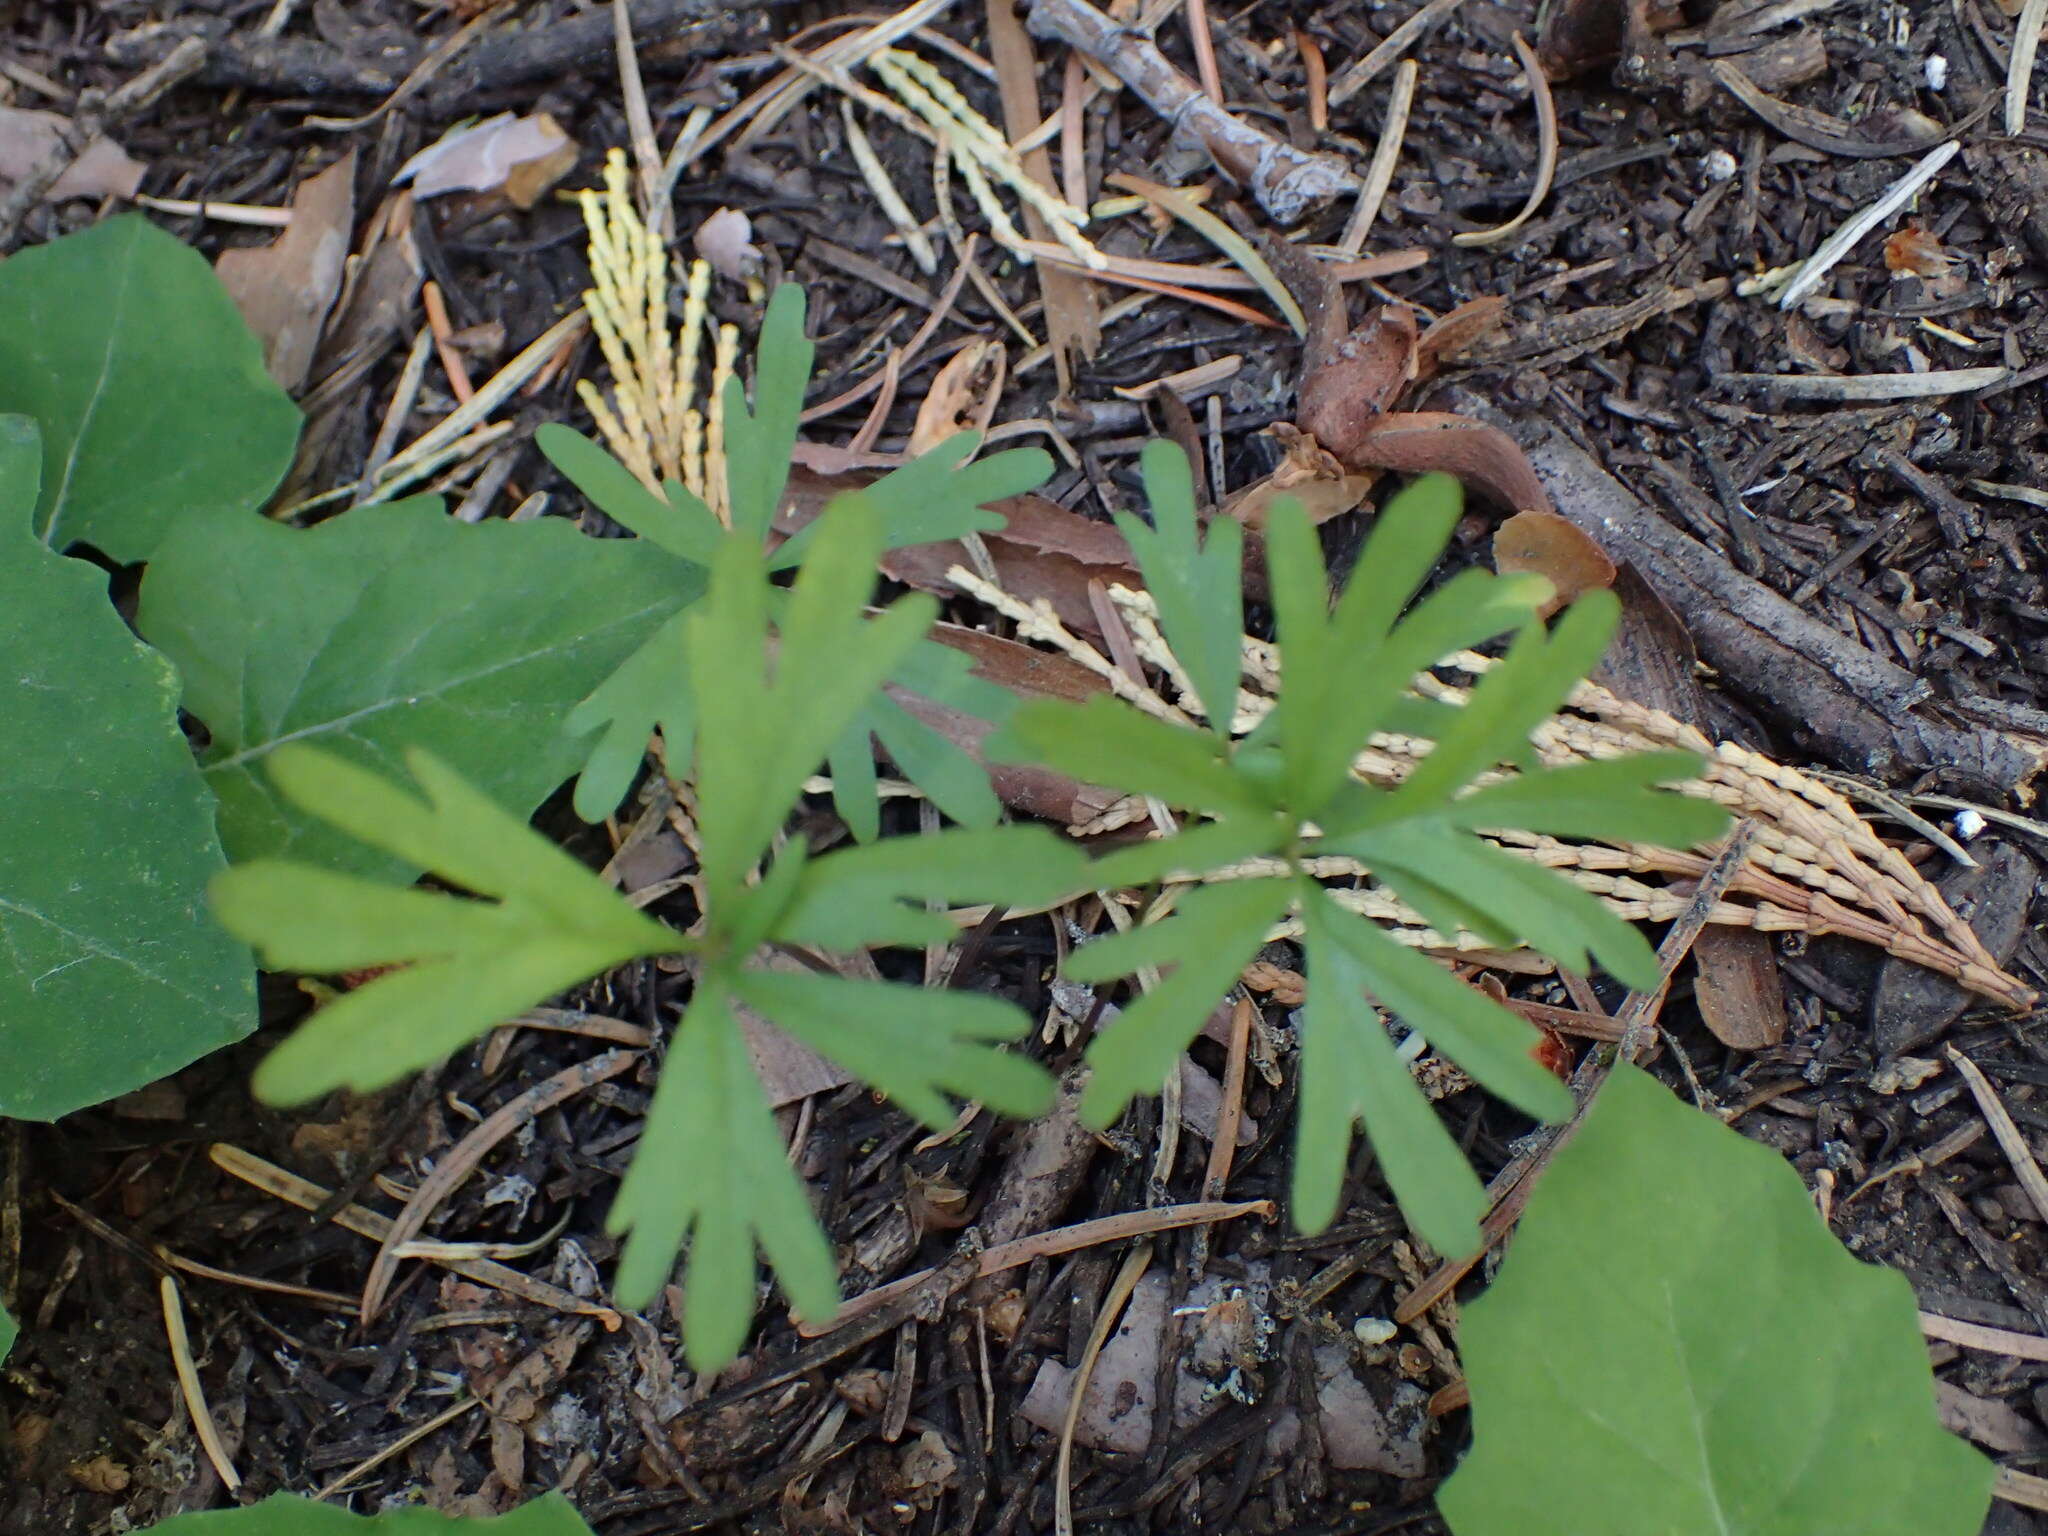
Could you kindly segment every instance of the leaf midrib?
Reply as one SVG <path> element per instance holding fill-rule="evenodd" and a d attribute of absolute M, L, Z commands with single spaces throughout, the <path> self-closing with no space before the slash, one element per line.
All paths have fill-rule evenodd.
<path fill-rule="evenodd" d="M 68 451 L 61 476 L 52 496 L 49 517 L 43 529 L 42 542 L 54 551 L 60 549 L 55 536 L 67 502 L 70 482 L 99 405 L 105 395 L 107 381 L 111 373 L 116 340 L 121 333 L 123 318 L 136 263 L 131 259 L 122 263 L 98 374 Z"/>
<path fill-rule="evenodd" d="M 554 642 L 447 679 L 428 689 L 407 692 L 380 700 L 348 713 L 313 722 L 204 765 L 205 775 L 236 769 L 261 758 L 285 744 L 335 733 L 347 733 L 362 721 L 400 706 L 438 699 L 444 695 L 591 640 L 611 630 L 630 625 L 669 606 L 666 599 L 614 617 L 609 623 L 582 632 L 570 639 Z M 314 663 L 328 648 L 324 644 L 314 654 Z M 305 676 L 310 677 L 314 665 L 309 664 Z"/>

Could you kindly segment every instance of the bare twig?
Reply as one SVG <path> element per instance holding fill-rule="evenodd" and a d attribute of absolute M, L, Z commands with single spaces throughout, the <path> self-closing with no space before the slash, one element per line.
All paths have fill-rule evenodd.
<path fill-rule="evenodd" d="M 2004 129 L 2008 137 L 2017 137 L 2025 128 L 2032 77 L 2041 32 L 2048 23 L 2048 0 L 2026 0 L 2017 19 L 2014 41 L 2010 56 L 2004 104 Z"/>
<path fill-rule="evenodd" d="M 1828 272 L 1866 235 L 1912 200 L 1960 150 L 1960 144 L 1951 140 L 1930 151 L 1870 205 L 1856 213 L 1833 233 L 1796 271 L 1776 301 L 1781 309 L 1791 309 L 1817 290 Z M 1967 373 L 1986 370 L 1958 370 Z"/>
<path fill-rule="evenodd" d="M 1104 1300 L 1079 1363 L 1069 1380 L 1070 1396 L 1061 1429 L 1055 1479 L 1055 1530 L 1058 1536 L 1073 1536 L 1074 1526 L 1071 1492 L 1071 1461 L 1074 1436 L 1083 1403 L 1084 1394 L 1100 1352 L 1151 1261 L 1152 1243 L 1141 1243 L 1128 1254 Z"/>
<path fill-rule="evenodd" d="M 1180 134 L 1202 146 L 1224 172 L 1248 189 L 1271 217 L 1289 225 L 1330 199 L 1356 188 L 1357 180 L 1337 157 L 1303 151 L 1230 114 L 1179 71 L 1148 38 L 1122 27 L 1084 0 L 1034 0 L 1026 20 L 1036 35 L 1057 38 L 1106 66 Z"/>

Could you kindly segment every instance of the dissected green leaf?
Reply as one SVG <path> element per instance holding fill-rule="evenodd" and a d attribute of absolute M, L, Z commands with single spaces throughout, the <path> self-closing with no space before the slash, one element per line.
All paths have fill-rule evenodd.
<path fill-rule="evenodd" d="M 986 744 L 992 758 L 1044 763 L 1085 782 L 1111 784 L 1135 793 L 1156 795 L 1171 805 L 1217 812 L 1261 813 L 1273 807 L 1260 785 L 1233 769 L 1225 745 L 1209 733 L 1155 718 L 1108 694 L 1098 694 L 1081 703 L 1037 698 L 1021 705 L 1006 728 Z"/>
<path fill-rule="evenodd" d="M 682 560 L 708 567 L 725 532 L 703 500 L 679 485 L 670 487 L 665 498 L 649 490 L 619 460 L 585 436 L 561 424 L 549 422 L 537 427 L 533 439 L 545 455 L 591 502 L 612 519 Z"/>
<path fill-rule="evenodd" d="M 339 1506 L 281 1492 L 245 1508 L 182 1514 L 147 1528 L 158 1536 L 592 1536 L 590 1528 L 561 1494 L 551 1492 L 499 1517 L 455 1517 L 424 1509 L 394 1509 L 375 1516 L 358 1515 Z"/>
<path fill-rule="evenodd" d="M 1361 969 L 1373 997 L 1492 1092 L 1536 1118 L 1555 1121 L 1572 1113 L 1569 1090 L 1531 1054 L 1539 1039 L 1531 1026 L 1417 951 L 1397 942 L 1372 922 L 1338 907 L 1325 895 L 1324 936 L 1347 949 Z"/>
<path fill-rule="evenodd" d="M 665 751 L 679 767 L 689 761 L 694 751 L 696 702 L 689 676 L 688 644 L 689 608 L 670 615 L 617 669 L 563 718 L 566 735 L 581 738 L 597 732 L 597 739 L 584 749 L 585 759 L 574 790 L 574 808 L 585 821 L 596 823 L 613 813 L 623 801 L 644 761 L 651 731 L 661 730 Z"/>
<path fill-rule="evenodd" d="M 299 411 L 266 373 L 261 348 L 203 257 L 136 214 L 126 214 L 15 255 L 0 266 L 0 412 L 26 413 L 41 426 L 44 473 L 32 536 L 57 551 L 83 540 L 123 563 L 149 559 L 167 532 L 195 512 L 253 510 L 267 498 L 290 464 L 300 424 Z"/>
<path fill-rule="evenodd" d="M 875 506 L 882 520 L 884 548 L 892 549 L 961 539 L 970 533 L 1000 531 L 1006 524 L 1002 516 L 986 509 L 994 502 L 1035 489 L 1051 474 L 1051 457 L 1040 449 L 1012 449 L 967 462 L 982 438 L 980 433 L 961 432 L 947 438 L 914 459 L 861 488 L 861 494 Z M 815 520 L 779 546 L 770 559 L 770 569 L 787 569 L 805 557 L 816 526 Z"/>
<path fill-rule="evenodd" d="M 1560 874 L 1516 856 L 1432 816 L 1384 825 L 1351 837 L 1331 840 L 1326 846 L 1364 861 L 1433 925 L 1448 933 L 1460 925 L 1496 945 L 1533 947 L 1574 971 L 1587 972 L 1589 951 L 1617 978 L 1641 991 L 1655 988 L 1660 974 L 1655 955 L 1639 931 Z M 1438 904 L 1455 903 L 1454 910 L 1439 915 Z"/>
<path fill-rule="evenodd" d="M 1110 1124 L 1137 1094 L 1156 1092 L 1211 1010 L 1255 954 L 1291 900 L 1291 886 L 1282 880 L 1246 879 L 1190 888 L 1181 893 L 1174 913 L 1164 920 L 1082 946 L 1070 956 L 1064 972 L 1076 981 L 1104 980 L 1148 966 L 1172 968 L 1155 987 L 1123 1010 L 1113 1026 L 1096 1036 L 1086 1055 L 1093 1072 L 1083 1092 L 1081 1112 L 1085 1122 L 1098 1127 Z"/>
<path fill-rule="evenodd" d="M 1711 801 L 1659 791 L 1655 786 L 1679 783 L 1700 771 L 1698 756 L 1683 752 L 1654 752 L 1554 767 L 1533 768 L 1454 800 L 1444 814 L 1451 823 L 1468 828 L 1513 828 L 1555 836 L 1646 842 L 1682 849 L 1713 839 L 1725 831 L 1728 813 Z"/>
<path fill-rule="evenodd" d="M 805 972 L 747 970 L 735 977 L 734 988 L 743 1000 L 806 1044 L 877 1088 L 931 1128 L 943 1130 L 956 1116 L 946 1093 L 980 1102 L 999 1113 L 1026 1117 L 1043 1113 L 1053 1101 L 1053 1081 L 1034 1061 L 995 1049 L 989 1043 L 1020 1039 L 1030 1031 L 1031 1019 L 1009 1001 L 971 992 L 915 988 Z"/>
<path fill-rule="evenodd" d="M 903 598 L 872 620 L 863 616 L 880 544 L 875 511 L 856 495 L 837 499 L 820 519 L 825 525 L 780 612 L 778 643 L 771 666 L 766 640 L 770 601 L 762 552 L 749 540 L 728 540 L 714 567 L 708 595 L 690 614 L 689 650 L 700 715 L 696 775 L 703 804 L 719 808 L 700 820 L 707 901 L 730 904 L 800 795 L 802 786 L 884 680 L 929 631 L 936 605 L 920 595 Z"/>
<path fill-rule="evenodd" d="M 1472 1391 L 1475 1447 L 1438 1495 L 1441 1510 L 1459 1536 L 1975 1536 L 1989 1501 L 1994 1468 L 1939 1425 L 1913 1291 L 1902 1275 L 1857 1261 L 1826 1231 L 1799 1177 L 1776 1153 L 1680 1103 L 1646 1073 L 1621 1065 L 1535 1189 L 1498 1279 L 1464 1314 L 1459 1349 Z"/>
<path fill-rule="evenodd" d="M 992 903 L 1038 907 L 1079 891 L 1088 883 L 1089 860 L 1078 848 L 1046 827 L 1020 825 L 985 829 L 954 829 L 838 850 L 808 863 L 790 903 L 775 926 L 776 936 L 785 942 L 841 951 L 885 942 L 881 934 L 904 931 L 894 925 L 904 916 L 925 920 L 906 943 L 943 942 L 957 934 L 946 916 L 900 906 L 903 902 Z"/>
<path fill-rule="evenodd" d="M 143 582 L 138 621 L 142 634 L 172 657 L 185 678 L 185 705 L 211 733 L 201 763 L 219 798 L 222 839 L 235 859 L 281 855 L 373 874 L 398 870 L 283 803 L 258 769 L 284 742 L 314 742 L 361 763 L 396 769 L 408 748 L 423 747 L 448 761 L 491 796 L 523 814 L 560 785 L 585 752 L 559 729 L 562 715 L 701 587 L 702 572 L 648 542 L 588 539 L 562 521 L 457 523 L 425 498 L 353 510 L 309 530 L 294 530 L 250 516 L 189 518 L 165 541 Z"/>
<path fill-rule="evenodd" d="M 108 600 L 106 575 L 95 566 L 54 553 L 28 533 L 41 459 L 35 427 L 20 416 L 0 416 L 0 654 L 12 670 L 0 698 L 0 795 L 8 830 L 0 839 L 0 1098 L 0 1115 L 46 1120 L 141 1086 L 249 1033 L 257 1020 L 248 950 L 217 930 L 204 912 L 205 883 L 224 865 L 209 795 L 177 722 L 177 676 L 161 656 L 135 640 Z"/>
<path fill-rule="evenodd" d="M 0 1363 L 4 1363 L 18 1335 L 17 1325 L 4 1306 L 0 1306 Z"/>
<path fill-rule="evenodd" d="M 481 793 L 423 748 L 406 757 L 424 800 L 353 763 L 310 746 L 290 745 L 272 754 L 268 769 L 280 795 L 350 836 L 496 902 L 470 901 L 270 859 L 239 865 L 214 879 L 214 905 L 223 925 L 258 948 L 269 968 L 322 973 L 389 965 L 399 967 L 321 1008 L 261 1064 L 253 1081 L 260 1096 L 275 1103 L 301 1102 L 338 1087 L 372 1090 L 446 1055 L 526 1008 L 628 959 L 688 949 L 689 940 L 634 910 L 579 863 Z"/>
<path fill-rule="evenodd" d="M 1400 1058 L 1377 1013 L 1364 996 L 1373 976 L 1339 932 L 1342 923 L 1363 921 L 1335 908 L 1318 890 L 1305 890 L 1301 902 L 1307 958 L 1315 982 L 1308 990 L 1301 1044 L 1300 1105 L 1292 1191 L 1294 1220 L 1302 1230 L 1319 1231 L 1336 1216 L 1354 1123 L 1362 1123 L 1403 1211 L 1417 1232 L 1440 1253 L 1457 1257 L 1477 1250 L 1485 1195 L 1477 1176 Z"/>
<path fill-rule="evenodd" d="M 668 1278 L 679 1246 L 690 1240 L 684 1280 L 685 1351 L 694 1370 L 715 1370 L 737 1355 L 753 1316 L 757 1240 L 800 1316 L 821 1321 L 836 1309 L 839 1290 L 831 1247 L 815 1220 L 747 1055 L 719 971 L 703 976 L 672 1042 L 637 1151 L 607 1218 L 607 1230 L 628 1235 L 614 1291 L 623 1306 L 645 1307 Z"/>
<path fill-rule="evenodd" d="M 804 393 L 810 376 L 814 347 L 805 335 L 806 300 L 802 288 L 785 282 L 771 295 L 757 339 L 753 408 L 748 407 L 743 386 L 737 377 L 727 380 L 724 422 L 724 448 L 727 470 L 728 500 L 733 530 L 757 542 L 766 538 L 780 504 L 801 419 Z"/>
<path fill-rule="evenodd" d="M 1216 517 L 1209 525 L 1205 542 L 1198 537 L 1192 470 L 1185 453 L 1177 444 L 1156 440 L 1145 446 L 1141 461 L 1152 525 L 1125 512 L 1116 520 L 1143 572 L 1146 588 L 1158 606 L 1161 631 L 1191 680 L 1211 729 L 1227 740 L 1231 734 L 1241 671 L 1243 537 L 1240 525 L 1230 517 Z"/>

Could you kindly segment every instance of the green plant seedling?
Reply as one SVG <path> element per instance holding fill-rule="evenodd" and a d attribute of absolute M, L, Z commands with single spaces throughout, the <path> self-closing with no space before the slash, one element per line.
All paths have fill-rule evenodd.
<path fill-rule="evenodd" d="M 339 1506 L 280 1492 L 246 1508 L 185 1514 L 160 1522 L 148 1529 L 159 1536 L 593 1536 L 588 1525 L 559 1493 L 551 1492 L 499 1517 L 454 1517 L 423 1509 L 390 1510 L 375 1516 L 357 1515 Z"/>
<path fill-rule="evenodd" d="M 496 800 L 524 815 L 558 787 L 584 756 L 559 730 L 561 716 L 702 589 L 704 570 L 652 542 L 588 539 L 565 521 L 460 523 L 446 516 L 436 496 L 348 510 L 309 530 L 292 529 L 245 513 L 194 514 L 165 537 L 143 581 L 137 619 L 142 634 L 175 662 L 184 680 L 184 706 L 209 729 L 200 765 L 219 799 L 221 838 L 236 860 L 283 855 L 357 873 L 418 873 L 298 811 L 274 793 L 260 770 L 272 752 L 289 743 L 320 745 L 364 766 L 396 766 L 413 747 L 426 749 Z"/>
<path fill-rule="evenodd" d="M 147 559 L 170 529 L 191 513 L 224 509 L 253 511 L 269 496 L 289 466 L 300 426 L 299 410 L 266 374 L 261 348 L 203 257 L 138 214 L 126 214 L 13 256 L 0 269 L 0 411 L 32 416 L 41 426 L 44 472 L 31 535 L 55 551 L 82 541 L 123 563 Z"/>
<path fill-rule="evenodd" d="M 1474 1447 L 1438 1495 L 1441 1510 L 1458 1536 L 1972 1536 L 1982 1526 L 1995 1471 L 1985 1458 L 1940 1427 L 1913 1291 L 1901 1274 L 1858 1261 L 1828 1233 L 1799 1177 L 1776 1153 L 1681 1103 L 1645 1073 L 1623 1064 L 1600 1090 L 1578 1132 L 1541 1176 L 1497 1280 L 1464 1312 L 1459 1351 L 1472 1388 Z"/>
<path fill-rule="evenodd" d="M 790 590 L 773 587 L 758 541 L 723 540 L 686 632 L 697 692 L 696 781 L 701 848 L 702 920 L 688 936 L 634 910 L 586 870 L 422 750 L 409 759 L 426 800 L 310 746 L 280 746 L 268 764 L 278 792 L 350 836 L 489 901 L 407 889 L 273 859 L 237 866 L 214 882 L 219 917 L 276 968 L 318 972 L 400 965 L 321 1010 L 258 1068 L 256 1090 L 272 1102 L 300 1102 L 339 1086 L 371 1089 L 434 1060 L 552 994 L 637 955 L 688 954 L 696 972 L 691 1003 L 676 1028 L 638 1152 L 609 1217 L 627 1237 L 616 1292 L 629 1307 L 651 1300 L 689 1239 L 684 1328 L 691 1363 L 713 1369 L 736 1354 L 752 1317 L 757 1243 L 803 1315 L 823 1318 L 837 1305 L 834 1265 L 751 1067 L 733 1008 L 747 1005 L 938 1128 L 951 1122 L 950 1094 L 1025 1116 L 1050 1103 L 1051 1082 L 1035 1064 L 997 1048 L 1030 1028 L 1020 1009 L 990 997 L 763 969 L 763 949 L 830 952 L 941 941 L 955 929 L 926 902 L 1043 902 L 1081 886 L 1086 856 L 1043 827 L 964 828 L 810 856 L 801 838 L 774 847 L 810 773 L 927 631 L 936 607 L 927 597 L 902 598 L 871 620 L 865 612 L 881 537 L 875 510 L 856 496 L 830 507 Z"/>
<path fill-rule="evenodd" d="M 1284 917 L 1299 918 L 1310 971 L 1293 1201 L 1296 1221 L 1314 1231 L 1335 1215 L 1353 1123 L 1363 1121 L 1390 1184 L 1417 1230 L 1443 1253 L 1475 1249 L 1482 1187 L 1402 1064 L 1369 998 L 1421 1032 L 1486 1087 L 1537 1118 L 1556 1119 L 1572 1108 L 1565 1087 L 1531 1056 L 1531 1028 L 1347 906 L 1310 874 L 1313 858 L 1338 854 L 1361 862 L 1441 933 L 1472 932 L 1497 945 L 1530 944 L 1576 970 L 1594 958 L 1631 986 L 1654 986 L 1658 967 L 1643 937 L 1584 892 L 1476 835 L 1493 826 L 1693 845 L 1722 831 L 1726 816 L 1711 804 L 1658 790 L 1698 766 L 1687 754 L 1659 754 L 1564 769 L 1533 766 L 1529 735 L 1598 659 L 1616 620 L 1611 593 L 1585 597 L 1547 631 L 1533 617 L 1547 587 L 1539 581 L 1466 570 L 1408 608 L 1441 554 L 1462 505 L 1457 482 L 1439 474 L 1415 482 L 1381 513 L 1346 591 L 1332 609 L 1316 536 L 1297 505 L 1275 507 L 1266 552 L 1283 664 L 1278 698 L 1247 734 L 1239 736 L 1239 531 L 1221 519 L 1199 537 L 1187 461 L 1172 444 L 1154 443 L 1143 457 L 1153 528 L 1125 519 L 1167 640 L 1210 722 L 1207 731 L 1155 718 L 1116 698 L 1024 704 L 999 751 L 1198 813 L 1180 834 L 1108 855 L 1092 868 L 1097 886 L 1198 877 L 1262 858 L 1272 872 L 1182 887 L 1166 919 L 1080 947 L 1065 967 L 1072 980 L 1097 983 L 1152 967 L 1166 974 L 1091 1045 L 1083 1115 L 1093 1125 L 1109 1124 L 1137 1093 L 1155 1091 L 1212 1006 Z M 1414 676 L 1446 656 L 1509 632 L 1515 639 L 1460 708 L 1429 703 L 1410 693 Z M 1356 780 L 1352 761 L 1379 731 L 1427 735 L 1437 743 L 1405 782 L 1388 791 Z"/>
<path fill-rule="evenodd" d="M 35 426 L 20 416 L 0 416 L 0 651 L 11 671 L 0 697 L 0 802 L 6 806 L 7 832 L 0 845 L 0 1115 L 46 1120 L 141 1086 L 251 1032 L 256 1021 L 249 952 L 207 921 L 205 884 L 224 865 L 209 794 L 178 725 L 176 677 L 164 658 L 137 641 L 108 601 L 106 575 L 97 567 L 56 553 L 30 531 L 42 456 Z"/>
<path fill-rule="evenodd" d="M 765 544 L 786 487 L 812 360 L 802 289 L 785 283 L 773 294 L 759 335 L 752 410 L 737 379 L 727 383 L 725 439 L 730 535 L 699 496 L 671 480 L 657 496 L 598 444 L 560 424 L 540 427 L 535 440 L 552 462 L 596 506 L 635 534 L 699 568 L 710 565 L 727 536 Z M 589 739 L 574 798 L 579 814 L 594 822 L 615 811 L 639 769 L 650 733 L 659 730 L 671 761 L 688 762 L 697 723 L 685 609 L 666 622 L 570 713 L 565 726 L 570 736 Z M 979 437 L 962 432 L 862 491 L 881 519 L 884 549 L 949 540 L 1003 526 L 986 504 L 1032 489 L 1050 473 L 1050 460 L 1040 449 L 1010 450 L 969 463 Z M 951 818 L 966 825 L 993 826 L 1001 811 L 984 774 L 965 753 L 877 690 L 829 752 L 836 808 L 859 840 L 870 841 L 879 833 L 872 740 L 878 738 L 900 769 Z M 908 652 L 892 682 L 936 702 L 1000 723 L 1014 703 L 1013 695 L 970 678 L 968 665 L 947 648 L 926 641 Z M 772 570 L 790 569 L 802 559 L 819 527 L 815 522 L 781 544 L 768 559 Z"/>

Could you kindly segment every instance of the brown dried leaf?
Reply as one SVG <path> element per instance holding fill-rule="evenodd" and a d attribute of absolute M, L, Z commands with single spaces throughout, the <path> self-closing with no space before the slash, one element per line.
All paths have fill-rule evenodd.
<path fill-rule="evenodd" d="M 993 337 L 974 337 L 940 369 L 918 411 L 905 452 L 914 458 L 962 431 L 985 432 L 1001 397 L 1007 374 L 1007 354 L 1003 342 Z"/>
<path fill-rule="evenodd" d="M 250 328 L 263 342 L 267 368 L 280 387 L 294 394 L 305 384 L 344 274 L 353 226 L 355 153 L 351 151 L 327 169 L 301 183 L 293 195 L 291 223 L 270 245 L 226 250 L 216 259 L 216 273 Z"/>
<path fill-rule="evenodd" d="M 1550 512 L 1522 511 L 1502 522 L 1493 539 L 1494 568 L 1503 575 L 1529 573 L 1544 577 L 1553 587 L 1553 595 L 1537 611 L 1545 619 L 1590 590 L 1612 587 L 1617 568 L 1592 538 L 1569 520 Z"/>
<path fill-rule="evenodd" d="M 1499 429 L 1463 416 L 1442 412 L 1404 412 L 1385 415 L 1371 425 L 1344 460 L 1350 469 L 1376 468 L 1416 474 L 1438 471 L 1449 473 L 1511 510 L 1553 511 L 1551 500 L 1521 447 Z"/>
<path fill-rule="evenodd" d="M 455 192 L 511 191 L 510 178 L 519 167 L 558 165 L 566 149 L 573 165 L 576 144 L 549 113 L 518 116 L 505 112 L 451 133 L 412 156 L 392 179 L 395 185 L 411 184 L 415 197 L 428 198 Z M 520 191 L 535 201 L 546 186 L 533 186 L 531 176 Z M 549 186 L 569 168 L 564 164 L 546 181 Z"/>
<path fill-rule="evenodd" d="M 1230 494 L 1219 512 L 1255 532 L 1263 529 L 1273 501 L 1285 495 L 1298 501 L 1316 525 L 1355 508 L 1363 501 L 1376 475 L 1350 472 L 1316 438 L 1285 423 L 1276 423 L 1270 433 L 1282 442 L 1286 454 L 1281 465 L 1264 478 Z"/>
<path fill-rule="evenodd" d="M 1323 357 L 1305 365 L 1298 392 L 1297 423 L 1339 458 L 1350 464 L 1352 448 L 1417 375 L 1417 330 L 1412 310 L 1400 304 L 1379 307 Z"/>
<path fill-rule="evenodd" d="M 92 139 L 43 196 L 43 202 L 58 202 L 73 198 L 134 197 L 146 168 L 104 135 Z M 64 153 L 63 131 L 71 120 L 57 113 L 0 105 L 0 184 L 12 184 L 34 174 L 53 157 Z"/>
<path fill-rule="evenodd" d="M 1895 274 L 1907 274 L 1927 278 L 1943 276 L 1951 269 L 1952 259 L 1937 237 L 1917 225 L 1910 225 L 1887 237 L 1883 249 L 1884 259 L 1887 270 Z"/>

